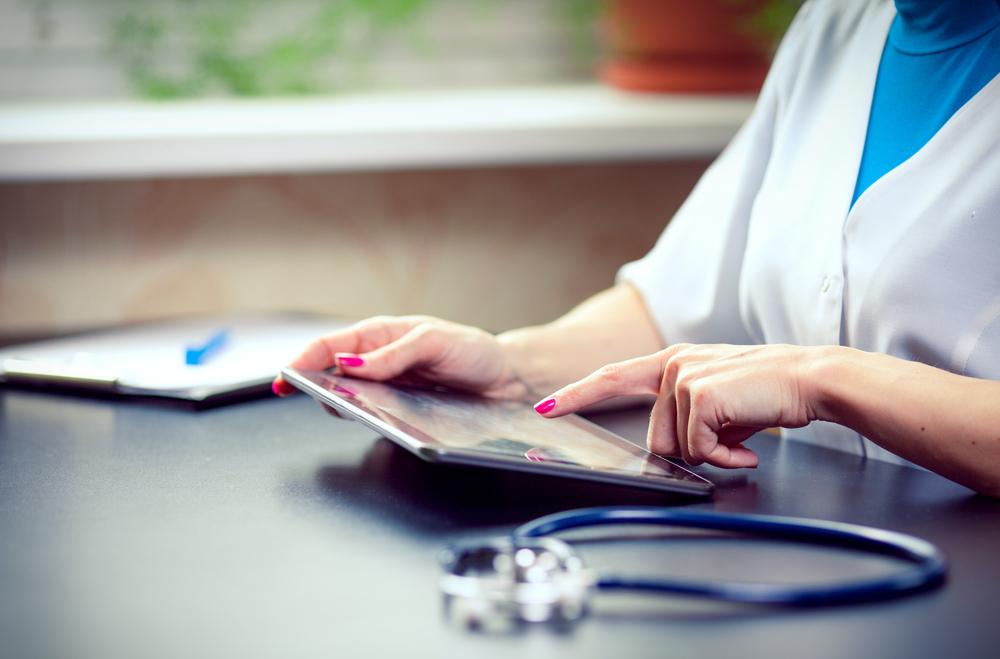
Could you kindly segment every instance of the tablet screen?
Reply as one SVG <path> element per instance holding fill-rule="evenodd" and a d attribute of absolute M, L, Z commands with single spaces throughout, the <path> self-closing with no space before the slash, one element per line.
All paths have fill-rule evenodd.
<path fill-rule="evenodd" d="M 554 419 L 545 419 L 523 402 L 496 400 L 444 391 L 397 386 L 314 371 L 296 371 L 289 369 L 285 373 L 289 381 L 317 397 L 375 427 L 393 439 L 413 450 L 429 449 L 453 456 L 457 454 L 561 469 L 584 470 L 647 479 L 678 481 L 699 489 L 712 487 L 704 479 L 609 432 L 575 415 Z"/>

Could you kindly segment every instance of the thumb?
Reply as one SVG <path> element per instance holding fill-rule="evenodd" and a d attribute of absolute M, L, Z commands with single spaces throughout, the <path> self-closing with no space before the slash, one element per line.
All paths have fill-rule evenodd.
<path fill-rule="evenodd" d="M 662 376 L 662 359 L 659 352 L 651 355 L 606 365 L 585 378 L 564 387 L 535 405 L 536 411 L 549 418 L 559 417 L 605 400 L 623 396 L 643 394 L 657 394 Z"/>

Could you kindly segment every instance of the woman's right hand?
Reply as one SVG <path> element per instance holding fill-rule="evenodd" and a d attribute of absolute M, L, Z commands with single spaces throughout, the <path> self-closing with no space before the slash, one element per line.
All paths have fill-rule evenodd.
<path fill-rule="evenodd" d="M 378 381 L 398 379 L 441 385 L 490 397 L 512 399 L 528 399 L 532 395 L 511 365 L 503 347 L 496 337 L 483 330 L 425 316 L 386 317 L 380 316 L 361 321 L 352 326 L 315 339 L 289 366 L 305 370 L 323 370 L 336 366 L 344 375 Z M 295 389 L 278 375 L 271 387 L 280 396 L 290 395 Z"/>

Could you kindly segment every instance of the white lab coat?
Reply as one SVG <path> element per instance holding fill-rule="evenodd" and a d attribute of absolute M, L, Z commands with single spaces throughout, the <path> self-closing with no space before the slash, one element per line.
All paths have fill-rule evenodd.
<path fill-rule="evenodd" d="M 622 268 L 618 277 L 639 289 L 665 342 L 789 343 L 805 345 L 840 344 L 889 354 L 980 378 L 1000 379 L 1000 76 L 992 80 L 939 130 L 916 154 L 875 182 L 850 206 L 863 146 L 880 57 L 895 10 L 891 0 L 814 0 L 803 7 L 778 52 L 753 114 L 705 175 L 647 256 Z M 791 434 L 822 445 L 898 462 L 906 462 L 841 426 L 816 422 Z"/>

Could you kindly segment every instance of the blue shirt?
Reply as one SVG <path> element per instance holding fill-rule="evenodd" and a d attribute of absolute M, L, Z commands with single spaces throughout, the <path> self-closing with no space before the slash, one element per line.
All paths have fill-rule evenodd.
<path fill-rule="evenodd" d="M 1000 0 L 895 0 L 897 15 L 891 25 L 878 70 L 864 148 L 852 201 L 852 205 L 872 183 L 916 153 L 947 122 L 950 117 L 1000 72 Z"/>

